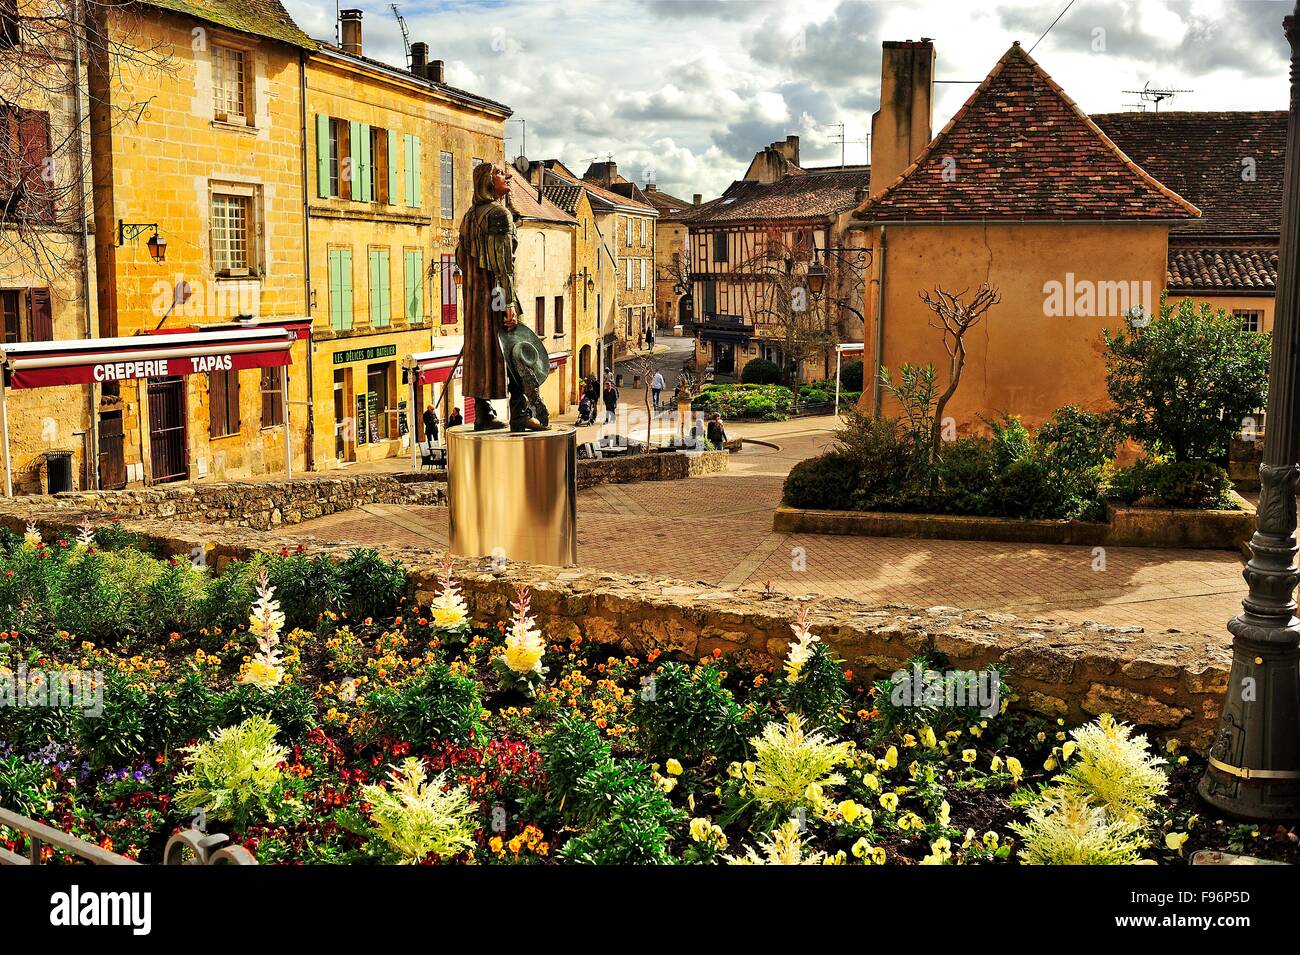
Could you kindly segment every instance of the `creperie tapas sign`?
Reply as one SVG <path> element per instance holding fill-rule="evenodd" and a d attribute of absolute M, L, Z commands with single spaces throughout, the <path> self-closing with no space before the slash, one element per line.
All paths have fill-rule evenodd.
<path fill-rule="evenodd" d="M 11 388 L 29 388 L 61 385 L 99 383 L 187 375 L 230 370 L 284 366 L 290 363 L 288 349 L 271 352 L 258 352 L 166 358 L 137 359 L 126 361 L 107 361 L 90 364 L 65 365 L 14 370 L 11 374 L 9 384 Z"/>

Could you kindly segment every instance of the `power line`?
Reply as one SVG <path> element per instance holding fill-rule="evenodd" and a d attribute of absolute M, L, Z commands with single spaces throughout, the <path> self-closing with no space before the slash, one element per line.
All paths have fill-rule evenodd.
<path fill-rule="evenodd" d="M 1057 16 L 1029 50 L 1030 55 L 1036 47 L 1048 34 L 1073 5 L 1076 0 L 1069 0 L 1064 9 Z"/>

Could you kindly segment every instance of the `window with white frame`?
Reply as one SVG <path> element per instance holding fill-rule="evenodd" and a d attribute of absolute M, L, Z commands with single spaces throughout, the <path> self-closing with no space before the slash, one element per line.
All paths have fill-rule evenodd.
<path fill-rule="evenodd" d="M 626 226 L 626 244 L 630 247 L 633 243 L 633 220 L 631 216 L 625 216 Z"/>
<path fill-rule="evenodd" d="M 255 267 L 253 252 L 254 225 L 252 196 L 214 192 L 212 196 L 211 213 L 211 245 L 214 271 L 220 275 L 250 275 Z"/>
<path fill-rule="evenodd" d="M 245 122 L 250 112 L 247 108 L 247 77 L 245 55 L 244 51 L 213 44 L 213 81 L 215 117 L 219 120 L 230 122 Z"/>
<path fill-rule="evenodd" d="M 647 269 L 648 259 L 643 258 L 639 260 L 640 262 L 640 266 L 639 287 L 644 290 L 647 286 Z"/>
<path fill-rule="evenodd" d="M 647 243 L 647 224 L 648 220 L 643 217 L 640 221 L 640 244 L 644 247 Z"/>
<path fill-rule="evenodd" d="M 625 290 L 633 290 L 633 268 L 635 260 L 629 259 L 623 259 L 623 264 L 625 276 Z"/>
<path fill-rule="evenodd" d="M 1257 332 L 1261 331 L 1263 320 L 1263 310 L 1253 309 L 1233 309 L 1233 316 L 1238 319 L 1240 323 L 1241 330 L 1247 332 Z"/>

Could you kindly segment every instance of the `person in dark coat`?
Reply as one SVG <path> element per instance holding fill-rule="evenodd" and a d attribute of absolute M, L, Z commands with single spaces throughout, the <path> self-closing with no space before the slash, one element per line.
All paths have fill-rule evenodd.
<path fill-rule="evenodd" d="M 613 423 L 615 420 L 615 413 L 619 396 L 619 392 L 615 385 L 612 377 L 607 377 L 602 397 L 606 410 L 606 423 Z"/>
<path fill-rule="evenodd" d="M 428 448 L 431 454 L 438 437 L 438 421 L 433 404 L 429 403 L 422 415 L 425 439 L 427 443 Z"/>
<path fill-rule="evenodd" d="M 719 450 L 723 449 L 727 440 L 727 436 L 721 420 L 721 415 L 715 412 L 712 416 L 707 426 L 706 433 L 706 438 L 713 447 Z"/>
<path fill-rule="evenodd" d="M 452 413 L 447 420 L 446 427 L 449 429 L 463 425 L 463 417 L 459 407 L 454 407 Z"/>

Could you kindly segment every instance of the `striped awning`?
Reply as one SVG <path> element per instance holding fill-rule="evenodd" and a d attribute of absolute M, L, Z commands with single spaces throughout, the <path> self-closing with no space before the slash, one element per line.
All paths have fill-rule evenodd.
<path fill-rule="evenodd" d="M 219 371 L 284 366 L 291 364 L 290 347 L 301 336 L 297 326 L 288 325 L 269 327 L 220 327 L 207 331 L 170 332 L 123 337 L 0 344 L 0 360 L 7 387 L 17 389 L 97 383 L 187 375 Z"/>

